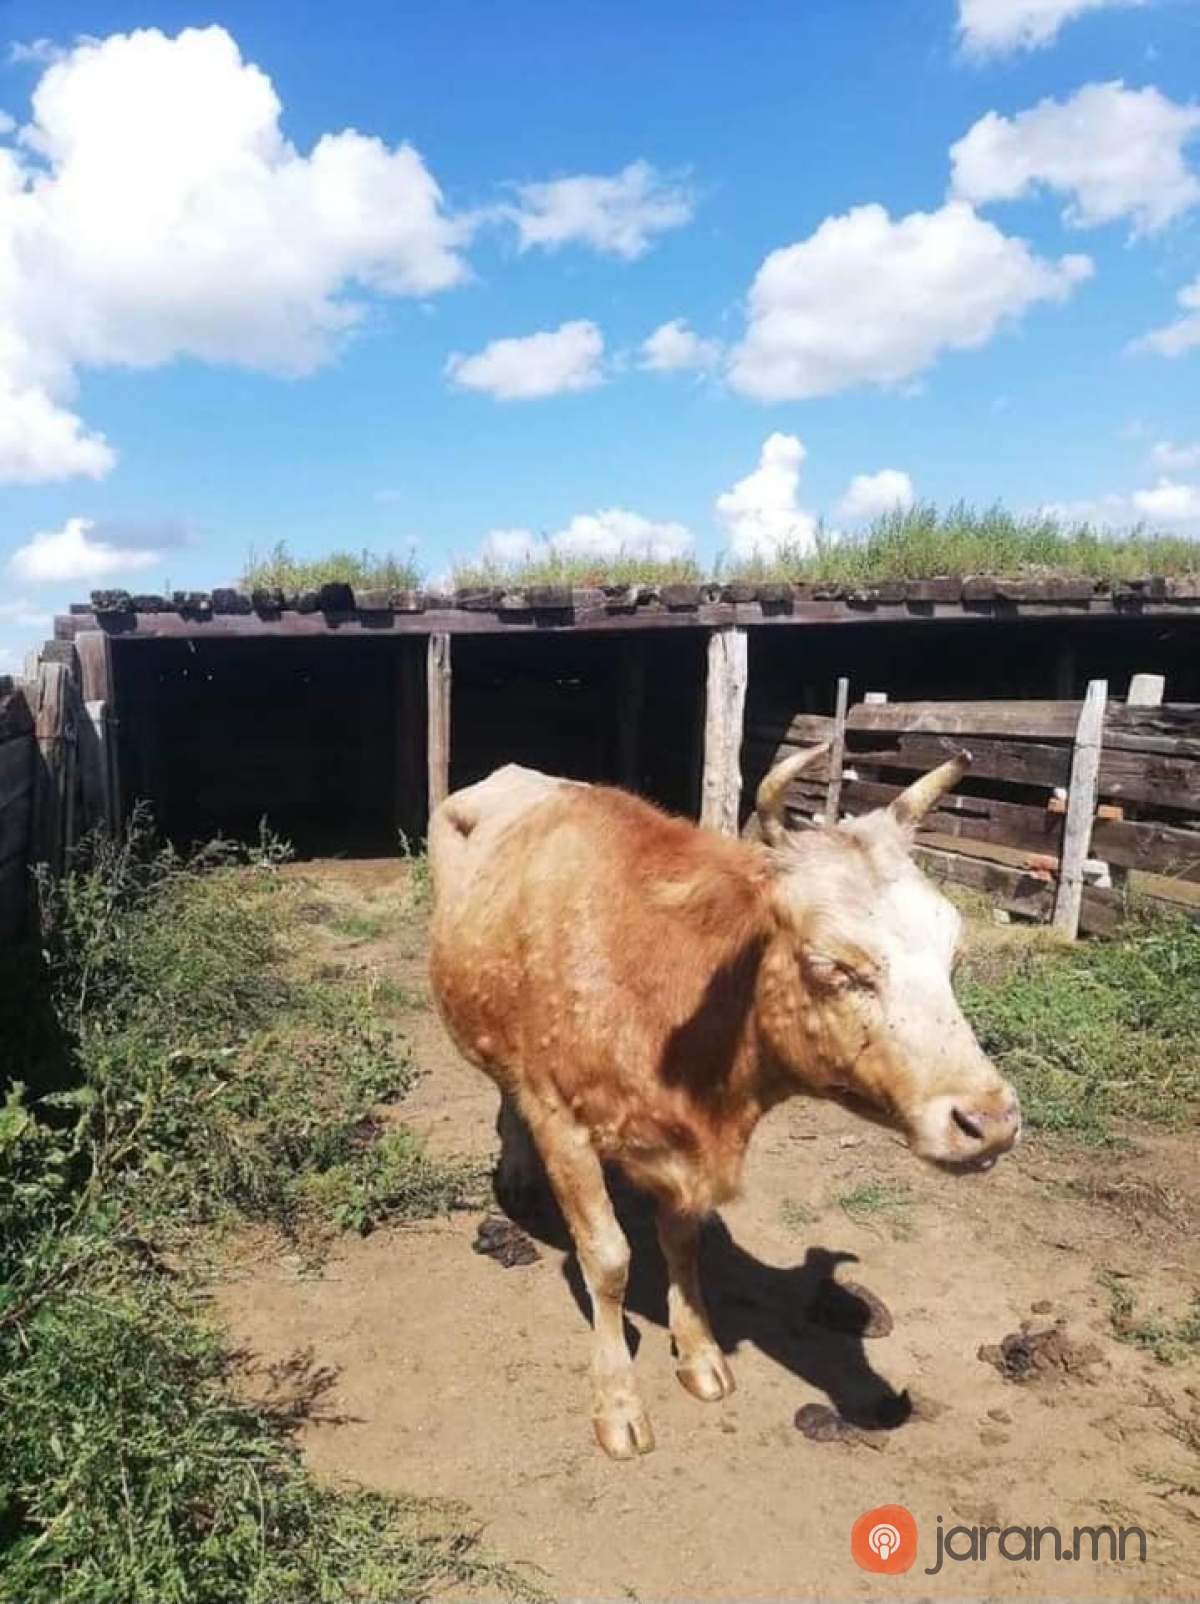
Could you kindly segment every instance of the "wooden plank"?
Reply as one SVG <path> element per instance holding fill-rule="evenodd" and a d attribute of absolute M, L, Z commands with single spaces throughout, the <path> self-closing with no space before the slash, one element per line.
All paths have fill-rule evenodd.
<path fill-rule="evenodd" d="M 935 879 L 942 878 L 991 894 L 1006 909 L 1034 919 L 1045 920 L 1051 912 L 1053 885 L 1021 869 L 981 858 L 974 858 L 918 844 L 913 853 L 915 861 Z"/>
<path fill-rule="evenodd" d="M 1091 854 L 1119 867 L 1169 875 L 1191 882 L 1200 882 L 1200 830 L 1186 830 L 1155 822 L 1137 822 L 1097 819 L 1092 826 Z"/>
<path fill-rule="evenodd" d="M 983 737 L 971 741 L 972 764 L 970 772 L 972 779 L 993 779 L 1015 784 L 1052 788 L 1068 783 L 1071 753 L 1066 746 Z M 899 770 L 914 774 L 928 771 L 961 750 L 961 741 L 949 735 L 913 733 L 889 735 L 884 732 L 850 732 L 845 763 L 859 771 L 870 767 Z"/>
<path fill-rule="evenodd" d="M 1164 757 L 1157 754 L 1111 749 L 1106 736 L 1106 743 L 1102 749 L 1099 786 L 1100 798 L 1149 804 L 1157 808 L 1171 808 L 1200 813 L 1200 751 L 1195 759 Z"/>
<path fill-rule="evenodd" d="M 923 833 L 935 833 L 984 841 L 1040 852 L 1057 853 L 1063 826 L 1063 817 L 1047 810 L 954 791 L 943 798 L 927 816 Z M 904 785 L 846 779 L 843 788 L 843 810 L 854 815 L 889 806 L 903 791 Z M 793 790 L 815 808 L 821 808 L 822 792 L 805 776 Z"/>
<path fill-rule="evenodd" d="M 16 796 L 0 807 L 0 862 L 19 856 L 22 862 L 27 862 L 32 814 L 32 785 L 22 793 Z"/>
<path fill-rule="evenodd" d="M 716 630 L 708 642 L 704 740 L 704 757 L 701 790 L 701 824 L 729 835 L 737 835 L 742 782 L 740 763 L 748 673 L 748 645 L 744 629 Z"/>
<path fill-rule="evenodd" d="M 833 735 L 828 763 L 829 773 L 825 807 L 825 817 L 827 824 L 836 824 L 840 816 L 840 809 L 849 689 L 849 680 L 843 677 L 837 680 Z"/>
<path fill-rule="evenodd" d="M 1092 680 L 1079 717 L 1074 750 L 1061 855 L 1061 865 L 1052 923 L 1057 930 L 1072 941 L 1078 936 L 1083 892 L 1083 863 L 1089 854 L 1097 801 L 1097 788 L 1107 700 L 1107 681 Z"/>
<path fill-rule="evenodd" d="M 1126 706 L 1158 706 L 1162 704 L 1165 691 L 1165 676 L 1151 673 L 1139 673 L 1132 676 L 1126 698 Z"/>
<path fill-rule="evenodd" d="M 641 784 L 641 736 L 645 690 L 644 659 L 639 645 L 631 640 L 618 645 L 616 716 L 616 778 L 619 785 L 631 791 L 639 791 Z"/>
<path fill-rule="evenodd" d="M 111 658 L 112 644 L 110 636 L 99 630 L 84 630 L 75 635 L 75 648 L 79 663 L 81 696 L 86 701 L 112 701 L 112 663 Z"/>
<path fill-rule="evenodd" d="M 1069 738 L 1074 734 L 1079 714 L 1079 703 L 1027 700 L 1023 701 L 927 702 L 860 704 L 851 709 L 848 719 L 848 730 L 955 735 L 990 735 L 1014 738 Z"/>
<path fill-rule="evenodd" d="M 427 651 L 428 743 L 428 804 L 430 816 L 449 793 L 451 746 L 451 689 L 452 679 L 451 644 L 449 634 L 439 633 L 430 636 Z"/>
<path fill-rule="evenodd" d="M 70 675 L 65 664 L 44 661 L 39 672 L 34 713 L 38 758 L 36 772 L 31 861 L 47 865 L 54 875 L 62 872 L 67 847 L 71 839 L 75 734 Z"/>
<path fill-rule="evenodd" d="M 0 744 L 0 808 L 5 807 L 16 799 L 28 793 L 33 787 L 36 744 L 32 734 Z"/>

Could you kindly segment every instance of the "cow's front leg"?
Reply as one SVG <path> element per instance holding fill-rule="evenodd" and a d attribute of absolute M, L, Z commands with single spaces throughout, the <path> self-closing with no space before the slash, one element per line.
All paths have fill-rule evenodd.
<path fill-rule="evenodd" d="M 587 1131 L 565 1111 L 537 1111 L 530 1119 L 530 1128 L 574 1241 L 593 1307 L 594 1346 L 592 1366 L 593 1426 L 598 1442 L 612 1458 L 623 1459 L 650 1452 L 654 1445 L 653 1431 L 639 1394 L 624 1331 L 623 1305 L 630 1258 L 629 1245 L 617 1221 L 600 1164 Z"/>
<path fill-rule="evenodd" d="M 676 1373 L 681 1383 L 692 1395 L 704 1401 L 716 1401 L 732 1393 L 736 1387 L 732 1371 L 712 1332 L 700 1285 L 698 1261 L 699 1218 L 678 1211 L 666 1202 L 660 1202 L 657 1215 L 658 1236 L 667 1265 L 669 1325 L 677 1356 Z"/>

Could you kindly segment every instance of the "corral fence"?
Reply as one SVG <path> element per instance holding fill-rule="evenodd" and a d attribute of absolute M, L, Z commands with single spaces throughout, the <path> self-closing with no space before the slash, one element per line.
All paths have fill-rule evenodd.
<path fill-rule="evenodd" d="M 73 651 L 30 662 L 25 679 L 0 678 L 0 940 L 12 940 L 28 928 L 33 902 L 33 870 L 40 866 L 54 876 L 60 875 L 81 833 L 115 818 L 107 754 L 112 742 L 103 704 L 85 701 L 86 666 Z"/>
<path fill-rule="evenodd" d="M 816 742 L 831 742 L 830 762 L 804 774 L 788 795 L 790 819 L 796 827 L 855 815 L 889 804 L 912 779 L 965 747 L 973 759 L 967 778 L 932 811 L 918 837 L 917 857 L 934 875 L 986 892 L 1011 912 L 1052 923 L 1068 936 L 1111 931 L 1132 894 L 1200 916 L 1200 705 L 1164 703 L 1161 676 L 1137 675 L 1123 702 L 1109 698 L 1107 681 L 1093 680 L 1083 701 L 939 701 L 894 703 L 878 692 L 848 706 L 847 681 L 840 681 L 833 715 L 798 715 L 766 757 L 777 760 Z M 747 752 L 752 757 L 764 731 L 746 728 Z"/>

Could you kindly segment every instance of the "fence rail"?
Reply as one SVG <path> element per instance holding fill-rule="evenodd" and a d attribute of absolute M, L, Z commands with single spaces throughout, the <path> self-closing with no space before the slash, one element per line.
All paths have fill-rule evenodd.
<path fill-rule="evenodd" d="M 816 741 L 835 741 L 830 763 L 806 772 L 789 794 L 790 813 L 798 824 L 828 818 L 831 798 L 840 818 L 888 805 L 911 779 L 965 746 L 974 759 L 967 780 L 930 813 L 918 838 L 918 853 L 932 872 L 991 893 L 1015 912 L 1052 920 L 1070 935 L 1112 929 L 1128 890 L 1200 914 L 1200 850 L 1200 704 L 1157 704 L 1108 700 L 1106 682 L 1094 681 L 1086 700 L 894 703 L 875 695 L 847 708 L 843 718 L 806 714 L 776 724 L 784 738 L 768 743 L 768 725 L 747 728 L 748 753 L 760 757 L 768 745 L 775 760 Z"/>

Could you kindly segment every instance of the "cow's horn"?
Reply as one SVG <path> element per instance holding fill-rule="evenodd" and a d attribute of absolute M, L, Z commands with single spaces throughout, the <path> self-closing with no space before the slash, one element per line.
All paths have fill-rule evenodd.
<path fill-rule="evenodd" d="M 789 756 L 770 770 L 761 782 L 756 795 L 756 811 L 763 840 L 770 845 L 779 846 L 785 844 L 786 836 L 782 820 L 785 795 L 788 787 L 801 772 L 828 755 L 830 748 L 828 742 Z"/>
<path fill-rule="evenodd" d="M 891 815 L 903 826 L 910 829 L 915 828 L 944 795 L 955 787 L 970 767 L 972 760 L 970 752 L 963 750 L 911 784 L 890 805 Z"/>

